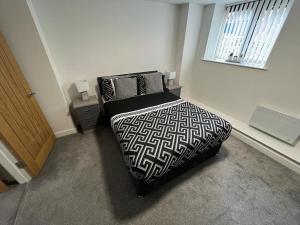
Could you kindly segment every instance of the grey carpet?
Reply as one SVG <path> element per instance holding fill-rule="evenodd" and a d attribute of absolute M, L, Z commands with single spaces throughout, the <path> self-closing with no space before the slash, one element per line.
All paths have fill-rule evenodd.
<path fill-rule="evenodd" d="M 58 139 L 54 150 L 47 161 L 40 175 L 27 184 L 0 195 L 0 224 L 33 225 L 57 225 L 140 224 L 195 224 L 200 225 L 205 224 L 224 225 L 228 224 L 259 225 L 267 224 L 282 225 L 300 225 L 300 176 L 236 139 L 231 137 L 225 142 L 218 156 L 178 177 L 144 198 L 138 198 L 125 166 L 117 144 L 109 128 L 100 128 L 97 132 L 93 132 L 83 135 L 77 134 Z"/>
<path fill-rule="evenodd" d="M 0 224 L 3 225 L 9 224 L 13 224 L 20 204 L 23 198 L 25 191 L 25 189 L 26 185 L 17 185 L 16 187 L 12 188 L 12 190 L 8 192 L 4 193 L 0 193 Z"/>

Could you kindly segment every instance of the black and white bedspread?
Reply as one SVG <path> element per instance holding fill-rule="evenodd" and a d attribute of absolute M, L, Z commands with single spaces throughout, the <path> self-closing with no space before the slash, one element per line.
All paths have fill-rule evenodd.
<path fill-rule="evenodd" d="M 225 140 L 229 137 L 232 127 L 227 121 L 189 102 L 181 99 L 174 101 L 142 109 L 130 112 L 118 114 L 111 118 L 111 125 L 116 136 L 120 144 L 127 167 L 128 166 L 131 173 L 135 178 L 149 182 L 161 177 L 173 168 L 177 167 L 190 160 L 202 152 L 207 151 Z"/>

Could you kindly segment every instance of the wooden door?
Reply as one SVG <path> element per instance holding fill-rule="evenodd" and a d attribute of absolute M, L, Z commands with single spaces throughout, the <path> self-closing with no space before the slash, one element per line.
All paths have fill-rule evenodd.
<path fill-rule="evenodd" d="M 0 193 L 3 192 L 7 191 L 8 189 L 8 188 L 5 183 L 3 183 L 0 179 Z"/>
<path fill-rule="evenodd" d="M 48 155 L 52 148 L 55 141 L 55 137 L 38 104 L 21 71 L 16 61 L 2 35 L 0 33 L 0 136 L 10 148 L 12 152 L 25 166 L 26 170 L 33 176 L 37 175 L 41 169 Z"/>

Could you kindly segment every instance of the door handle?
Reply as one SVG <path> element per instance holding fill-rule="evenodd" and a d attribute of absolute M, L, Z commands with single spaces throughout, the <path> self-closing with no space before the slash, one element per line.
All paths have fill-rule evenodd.
<path fill-rule="evenodd" d="M 34 92 L 30 92 L 30 93 L 26 95 L 29 97 L 33 96 L 37 93 Z"/>

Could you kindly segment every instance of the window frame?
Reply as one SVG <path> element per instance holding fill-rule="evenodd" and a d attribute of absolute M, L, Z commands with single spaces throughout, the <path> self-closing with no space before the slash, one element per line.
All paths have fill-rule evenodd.
<path fill-rule="evenodd" d="M 294 2 L 294 0 L 287 0 L 286 6 L 283 10 L 282 15 L 281 24 L 276 31 L 276 27 L 274 33 L 275 38 L 271 43 L 269 48 L 267 51 L 265 58 L 262 58 L 262 63 L 248 63 L 244 61 L 244 58 L 249 51 L 249 47 L 253 40 L 257 31 L 256 29 L 257 23 L 261 21 L 264 16 L 261 16 L 263 12 L 266 12 L 266 8 L 268 4 L 271 4 L 272 0 L 252 0 L 248 1 L 226 5 L 224 9 L 220 28 L 217 40 L 216 46 L 213 53 L 213 59 L 202 59 L 208 61 L 214 61 L 216 62 L 245 67 L 261 69 L 266 70 L 266 66 L 268 63 L 269 58 L 277 40 L 280 33 L 286 21 L 287 17 Z M 227 8 L 234 7 L 233 11 L 241 5 L 245 6 L 248 3 L 247 10 L 250 4 L 252 4 L 253 15 L 251 16 L 251 20 L 250 24 L 246 28 L 246 35 L 243 39 L 241 46 L 237 55 L 242 58 L 241 61 L 230 61 L 228 55 L 227 59 L 221 58 L 218 57 L 220 45 L 221 45 L 225 34 L 225 28 L 228 22 L 228 19 L 226 19 L 227 13 Z M 274 8 L 276 2 L 282 0 L 275 0 L 273 7 Z M 263 48 L 266 43 L 264 39 Z M 279 26 L 277 24 L 273 25 L 270 26 Z M 256 13 L 258 9 L 261 12 Z M 229 9 L 229 13 L 232 11 Z M 239 12 L 239 8 L 238 10 L 235 12 Z M 282 2 L 279 4 L 283 4 Z M 254 60 L 260 59 L 259 58 Z"/>

